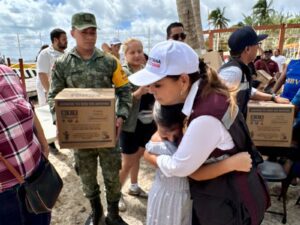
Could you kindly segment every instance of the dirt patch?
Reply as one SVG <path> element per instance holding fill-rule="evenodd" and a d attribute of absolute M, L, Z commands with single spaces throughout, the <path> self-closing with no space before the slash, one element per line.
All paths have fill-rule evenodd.
<path fill-rule="evenodd" d="M 73 168 L 73 154 L 72 150 L 66 149 L 61 149 L 58 155 L 50 155 L 50 161 L 54 164 L 64 181 L 64 186 L 61 195 L 60 195 L 52 214 L 52 220 L 51 225 L 76 225 L 78 224 L 83 225 L 90 212 L 90 208 L 88 200 L 83 195 L 80 185 L 80 181 Z M 127 204 L 127 211 L 121 214 L 122 218 L 130 225 L 140 225 L 145 224 L 146 216 L 146 210 L 147 200 L 134 197 L 126 194 L 129 185 L 128 181 L 123 188 L 124 198 Z M 295 204 L 297 199 L 300 195 L 300 185 L 289 188 L 287 204 L 288 216 L 286 225 L 294 225 L 299 224 L 300 212 L 300 206 Z M 143 160 L 141 160 L 141 165 L 139 177 L 139 182 L 142 188 L 148 192 L 152 184 L 155 169 Z M 262 224 L 265 225 L 282 225 L 281 220 L 282 216 L 266 213 L 265 218 Z M 105 209 L 106 209 L 106 203 L 104 195 L 102 174 L 100 168 L 98 170 L 98 178 L 101 189 L 101 199 Z M 278 201 L 276 197 L 272 197 L 272 210 L 282 212 L 282 202 Z M 271 186 L 271 193 L 277 192 L 281 185 L 272 183 Z"/>
<path fill-rule="evenodd" d="M 84 224 L 85 221 L 89 214 L 90 210 L 89 202 L 83 195 L 80 184 L 80 180 L 73 168 L 73 154 L 72 150 L 66 149 L 61 149 L 59 154 L 55 155 L 50 154 L 50 160 L 55 166 L 64 181 L 64 186 L 52 214 L 52 220 L 51 225 L 69 225 Z M 130 225 L 140 225 L 145 224 L 146 216 L 146 210 L 147 200 L 130 196 L 127 192 L 130 183 L 127 181 L 123 188 L 124 198 L 127 205 L 127 211 L 121 214 L 122 218 Z M 142 160 L 139 177 L 139 183 L 144 190 L 148 192 L 151 186 L 154 175 L 154 168 Z M 106 211 L 106 204 L 104 188 L 102 175 L 100 167 L 98 170 L 98 178 L 101 189 L 101 199 Z"/>

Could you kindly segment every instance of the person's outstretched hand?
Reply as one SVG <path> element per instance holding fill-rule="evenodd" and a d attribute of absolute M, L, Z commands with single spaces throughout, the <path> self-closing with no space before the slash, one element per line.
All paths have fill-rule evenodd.
<path fill-rule="evenodd" d="M 277 95 L 274 99 L 275 102 L 278 103 L 285 104 L 289 104 L 290 103 L 289 99 L 278 96 Z"/>

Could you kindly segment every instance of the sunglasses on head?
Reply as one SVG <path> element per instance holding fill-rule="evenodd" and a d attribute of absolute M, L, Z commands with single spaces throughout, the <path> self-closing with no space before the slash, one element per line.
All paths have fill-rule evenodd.
<path fill-rule="evenodd" d="M 186 36 L 186 34 L 184 33 L 180 33 L 176 34 L 170 37 L 174 40 L 179 40 L 180 37 L 182 39 L 180 40 L 185 40 Z"/>

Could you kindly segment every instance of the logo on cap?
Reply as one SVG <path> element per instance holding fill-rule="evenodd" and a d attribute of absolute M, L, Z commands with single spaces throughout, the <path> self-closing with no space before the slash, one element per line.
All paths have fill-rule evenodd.
<path fill-rule="evenodd" d="M 148 62 L 147 62 L 150 66 L 158 68 L 160 68 L 161 64 L 161 63 L 160 59 L 152 58 L 154 57 L 149 57 L 148 60 Z"/>

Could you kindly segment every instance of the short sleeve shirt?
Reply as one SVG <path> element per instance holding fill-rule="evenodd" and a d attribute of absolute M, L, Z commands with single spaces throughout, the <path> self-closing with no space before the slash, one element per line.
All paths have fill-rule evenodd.
<path fill-rule="evenodd" d="M 284 56 L 280 55 L 278 56 L 272 56 L 271 59 L 277 63 L 279 68 L 279 72 L 282 72 L 283 69 L 283 65 L 286 64 L 286 58 Z"/>
<path fill-rule="evenodd" d="M 300 108 L 300 88 L 299 88 L 296 94 L 292 100 L 291 103 L 299 108 Z M 296 123 L 299 124 L 300 124 L 300 113 L 299 111 L 296 117 Z"/>
<path fill-rule="evenodd" d="M 275 61 L 271 60 L 266 61 L 262 59 L 261 59 L 255 62 L 255 69 L 258 70 L 263 70 L 270 74 L 272 77 L 276 74 L 275 73 L 279 72 L 279 69 L 277 63 Z"/>
<path fill-rule="evenodd" d="M 36 67 L 37 65 L 37 73 L 45 73 L 49 75 L 47 76 L 50 76 L 52 67 L 56 59 L 57 58 L 63 54 L 63 53 L 58 51 L 53 48 L 53 46 L 49 46 L 49 47 L 41 51 L 38 57 Z"/>

